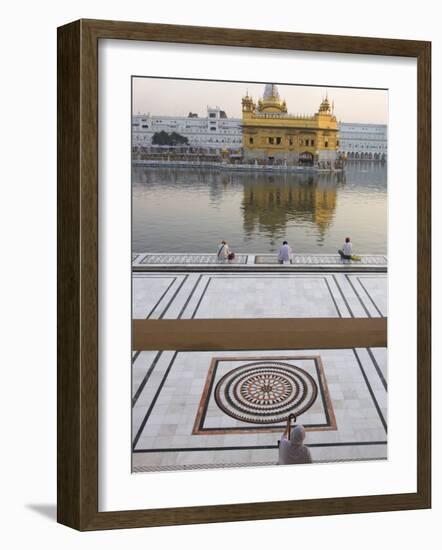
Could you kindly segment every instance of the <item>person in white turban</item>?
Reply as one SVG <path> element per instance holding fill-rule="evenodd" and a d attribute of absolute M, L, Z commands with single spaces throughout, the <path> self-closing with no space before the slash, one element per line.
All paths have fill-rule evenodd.
<path fill-rule="evenodd" d="M 308 447 L 304 445 L 305 433 L 305 428 L 301 425 L 295 425 L 291 430 L 286 429 L 279 443 L 279 457 L 278 464 L 283 465 L 312 463 L 312 459 L 310 451 Z M 287 436 L 289 431 L 290 432 L 289 439 Z"/>

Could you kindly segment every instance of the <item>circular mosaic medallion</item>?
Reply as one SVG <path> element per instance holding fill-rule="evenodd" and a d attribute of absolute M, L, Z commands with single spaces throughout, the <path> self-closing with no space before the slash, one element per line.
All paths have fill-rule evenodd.
<path fill-rule="evenodd" d="M 299 367 L 283 362 L 260 361 L 255 363 L 250 363 L 231 370 L 220 379 L 215 388 L 215 400 L 220 409 L 228 415 L 236 419 L 246 422 L 264 424 L 274 423 L 286 420 L 289 413 L 298 416 L 310 408 L 315 401 L 318 393 L 317 384 L 311 375 Z"/>

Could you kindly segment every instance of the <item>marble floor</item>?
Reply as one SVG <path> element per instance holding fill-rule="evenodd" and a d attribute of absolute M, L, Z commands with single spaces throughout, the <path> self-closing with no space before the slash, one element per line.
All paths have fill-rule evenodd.
<path fill-rule="evenodd" d="M 387 316 L 387 273 L 274 273 L 270 272 L 254 273 L 133 273 L 133 318 L 172 319 L 211 318 L 272 317 L 380 317 Z"/>
<path fill-rule="evenodd" d="M 132 256 L 132 265 L 136 267 L 185 265 L 189 266 L 216 265 L 221 265 L 226 264 L 233 269 L 237 266 L 258 264 L 263 265 L 274 265 L 278 263 L 276 254 L 249 254 L 235 253 L 235 260 L 227 261 L 219 260 L 215 254 L 195 254 L 145 253 L 134 253 Z M 359 267 L 370 266 L 372 267 L 377 266 L 385 268 L 388 263 L 387 256 L 367 254 L 359 256 L 359 260 L 344 260 L 337 254 L 293 254 L 293 266 L 340 266 L 345 267 L 354 266 Z"/>
<path fill-rule="evenodd" d="M 310 448 L 314 462 L 387 459 L 387 348 L 359 348 L 354 349 L 245 351 L 143 351 L 133 353 L 132 390 L 133 468 L 135 472 L 193 468 L 234 467 L 277 463 L 279 439 L 284 429 L 284 419 L 293 412 L 306 429 L 306 443 Z M 133 273 L 133 318 L 167 319 L 266 317 L 379 317 L 387 316 L 387 276 L 379 273 L 192 273 Z"/>

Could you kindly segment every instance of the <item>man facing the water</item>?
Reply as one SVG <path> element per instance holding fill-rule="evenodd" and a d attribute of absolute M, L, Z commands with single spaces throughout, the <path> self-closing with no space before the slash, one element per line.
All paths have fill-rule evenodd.
<path fill-rule="evenodd" d="M 220 244 L 218 245 L 217 256 L 217 261 L 223 261 L 227 260 L 230 252 L 229 246 L 225 240 L 222 240 Z"/>
<path fill-rule="evenodd" d="M 349 237 L 346 237 L 345 241 L 343 245 L 342 249 L 338 250 L 339 254 L 340 254 L 341 258 L 350 260 L 351 258 L 352 260 L 352 245 L 351 241 Z"/>
<path fill-rule="evenodd" d="M 289 246 L 287 241 L 284 241 L 278 252 L 278 263 L 283 264 L 286 262 L 290 262 L 291 265 L 293 262 L 293 253 L 291 247 Z"/>

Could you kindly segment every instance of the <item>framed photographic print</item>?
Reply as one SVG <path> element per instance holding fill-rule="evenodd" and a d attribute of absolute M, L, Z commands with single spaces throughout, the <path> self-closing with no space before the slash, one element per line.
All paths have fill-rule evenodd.
<path fill-rule="evenodd" d="M 80 530 L 89 530 L 426 508 L 431 506 L 430 445 L 430 166 L 431 150 L 430 43 L 376 38 L 347 37 L 90 20 L 80 20 L 58 29 L 58 521 Z"/>

